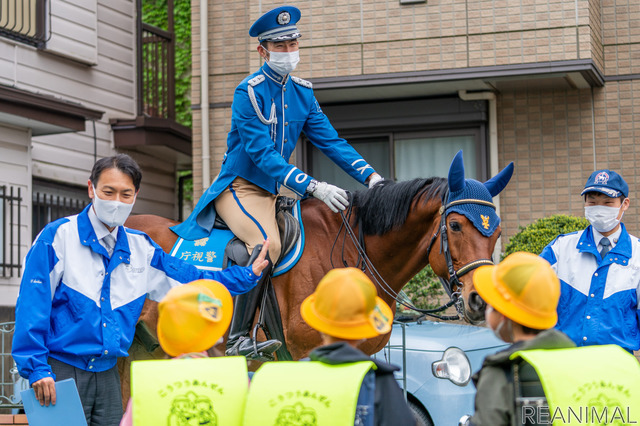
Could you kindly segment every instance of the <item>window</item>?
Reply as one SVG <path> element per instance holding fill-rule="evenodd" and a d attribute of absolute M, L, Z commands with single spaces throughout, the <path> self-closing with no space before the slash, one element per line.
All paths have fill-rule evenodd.
<path fill-rule="evenodd" d="M 89 202 L 87 188 L 81 188 L 57 184 L 44 181 L 34 180 L 33 184 L 32 231 L 32 238 L 35 239 L 42 229 L 49 223 L 61 218 L 79 213 Z"/>
<path fill-rule="evenodd" d="M 0 228 L 0 276 L 7 277 L 20 276 L 21 270 L 21 255 L 20 251 L 21 241 L 21 204 L 22 200 L 20 187 L 4 186 L 3 184 L 0 188 Z"/>
<path fill-rule="evenodd" d="M 488 176 L 488 160 L 487 137 L 488 111 L 486 101 L 464 101 L 454 96 L 388 100 L 375 100 L 360 102 L 323 105 L 323 110 L 336 130 L 385 178 L 399 181 L 436 176 L 446 177 L 451 161 L 458 150 L 463 149 L 466 177 L 485 181 Z M 350 190 L 364 188 L 337 168 L 333 162 L 322 154 L 307 140 L 298 145 L 297 165 L 317 179 L 322 179 Z M 321 104 L 323 92 L 316 92 Z"/>
<path fill-rule="evenodd" d="M 399 181 L 408 180 L 420 177 L 429 177 L 434 176 L 447 177 L 450 164 L 455 154 L 462 148 L 465 167 L 465 174 L 467 178 L 481 179 L 483 175 L 482 159 L 483 155 L 479 135 L 477 129 L 469 129 L 468 131 L 458 130 L 409 134 L 397 134 L 395 138 L 394 149 L 395 174 L 394 178 Z"/>
<path fill-rule="evenodd" d="M 0 35 L 26 43 L 41 47 L 45 40 L 45 14 L 46 0 L 0 0 Z"/>
<path fill-rule="evenodd" d="M 381 135 L 357 135 L 345 137 L 353 147 L 371 164 L 374 169 L 384 177 L 400 181 L 434 176 L 447 177 L 450 164 L 456 152 L 462 148 L 465 165 L 465 174 L 467 178 L 484 179 L 486 175 L 486 156 L 481 127 L 474 127 L 467 129 L 460 129 L 414 132 L 397 132 Z M 307 140 L 305 140 L 307 155 L 307 169 L 314 178 L 334 184 L 348 190 L 358 190 L 364 188 L 343 171 Z"/>
<path fill-rule="evenodd" d="M 364 188 L 334 163 L 309 141 L 305 139 L 308 149 L 308 160 L 309 167 L 304 168 L 317 180 L 329 182 L 347 190 L 356 190 Z M 350 144 L 362 155 L 377 172 L 386 177 L 391 175 L 391 164 L 388 160 L 390 154 L 389 147 L 389 136 L 382 136 L 361 137 L 355 137 L 349 139 Z"/>

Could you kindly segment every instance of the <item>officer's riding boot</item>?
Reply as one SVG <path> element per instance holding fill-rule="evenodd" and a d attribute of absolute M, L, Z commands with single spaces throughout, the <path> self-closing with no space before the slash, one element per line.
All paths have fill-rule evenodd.
<path fill-rule="evenodd" d="M 270 277 L 272 266 L 271 260 L 268 266 L 262 271 L 262 275 L 257 285 L 247 293 L 236 296 L 235 298 L 233 314 L 228 336 L 226 354 L 228 356 L 243 356 L 252 355 L 256 358 L 260 353 L 265 354 L 272 354 L 281 346 L 281 342 L 277 340 L 268 340 L 264 342 L 256 342 L 255 348 L 250 334 L 257 307 L 260 301 L 263 290 Z M 255 353 L 256 348 L 258 353 Z"/>

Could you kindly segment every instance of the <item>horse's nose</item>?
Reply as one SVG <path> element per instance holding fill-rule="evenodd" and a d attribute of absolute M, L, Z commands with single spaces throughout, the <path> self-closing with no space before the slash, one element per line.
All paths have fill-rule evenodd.
<path fill-rule="evenodd" d="M 476 291 L 472 291 L 469 296 L 469 308 L 473 311 L 482 313 L 484 316 L 484 312 L 486 307 L 486 303 L 480 296 Z"/>

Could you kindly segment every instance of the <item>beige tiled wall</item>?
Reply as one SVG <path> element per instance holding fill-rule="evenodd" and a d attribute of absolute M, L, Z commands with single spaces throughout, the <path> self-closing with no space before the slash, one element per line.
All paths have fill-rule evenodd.
<path fill-rule="evenodd" d="M 539 218 L 558 213 L 583 216 L 583 205 L 580 193 L 590 173 L 597 168 L 609 168 L 620 172 L 629 185 L 632 203 L 623 220 L 631 233 L 638 235 L 640 231 L 637 203 L 640 198 L 640 177 L 636 172 L 640 164 L 640 156 L 633 142 L 640 136 L 640 123 L 636 118 L 640 111 L 640 100 L 632 94 L 640 88 L 640 81 L 634 82 L 610 82 L 603 88 L 592 90 L 507 92 L 499 95 L 499 160 L 502 165 L 514 160 L 516 166 L 514 179 L 501 196 L 501 213 L 505 227 L 504 234 L 507 238 L 517 232 L 518 225 L 524 226 Z"/>
<path fill-rule="evenodd" d="M 517 2 L 506 0 L 464 0 L 436 1 L 401 6 L 398 0 L 308 0 L 292 2 L 302 10 L 302 18 L 298 25 L 303 35 L 301 61 L 296 74 L 304 78 L 315 78 L 506 65 L 565 60 L 592 59 L 603 75 L 610 76 L 640 73 L 640 4 L 626 0 L 524 0 Z M 607 81 L 604 88 L 582 90 L 498 92 L 499 160 L 501 167 L 511 160 L 516 161 L 516 177 L 502 198 L 506 238 L 534 219 L 559 212 L 583 214 L 579 192 L 594 164 L 621 170 L 633 190 L 638 187 L 635 141 L 640 132 L 640 102 L 633 95 L 640 81 Z M 262 13 L 282 3 L 274 1 L 257 2 L 230 0 L 210 1 L 210 102 L 214 107 L 211 114 L 211 177 L 218 172 L 230 123 L 230 105 L 236 84 L 261 65 L 256 49 L 257 41 L 248 37 L 248 28 Z M 197 157 L 200 152 L 199 110 L 194 110 L 194 171 L 196 191 L 200 186 L 201 172 Z M 633 204 L 625 219 L 633 233 L 640 231 Z M 196 31 L 193 39 L 194 73 L 198 70 L 199 39 Z M 199 79 L 194 77 L 193 92 L 194 105 L 199 98 Z"/>

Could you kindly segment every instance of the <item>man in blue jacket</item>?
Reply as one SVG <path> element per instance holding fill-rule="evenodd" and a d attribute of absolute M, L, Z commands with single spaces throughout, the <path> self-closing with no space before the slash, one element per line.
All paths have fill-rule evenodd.
<path fill-rule="evenodd" d="M 222 283 L 235 295 L 252 289 L 268 262 L 265 258 L 269 246 L 266 241 L 262 253 L 252 266 L 231 268 L 221 272 L 202 271 L 167 254 L 145 234 L 122 226 L 131 211 L 140 187 L 141 172 L 136 162 L 124 153 L 95 162 L 88 184 L 88 193 L 93 202 L 77 215 L 60 219 L 47 225 L 36 239 L 27 255 L 16 310 L 16 324 L 12 348 L 12 354 L 21 375 L 29 380 L 41 404 L 56 403 L 55 380 L 75 379 L 89 426 L 118 425 L 122 412 L 119 377 L 116 362 L 117 358 L 126 356 L 134 335 L 136 324 L 146 297 L 159 301 L 172 287 L 203 278 L 213 279 Z"/>
<path fill-rule="evenodd" d="M 559 236 L 546 247 L 541 254 L 553 267 L 561 282 L 561 295 L 558 307 L 558 322 L 556 327 L 568 335 L 578 346 L 616 344 L 629 351 L 639 350 L 640 346 L 640 312 L 638 303 L 640 291 L 640 243 L 638 238 L 629 234 L 621 220 L 630 203 L 628 185 L 622 177 L 613 170 L 596 170 L 591 174 L 581 194 L 584 198 L 585 214 L 591 225 L 582 231 Z"/>
<path fill-rule="evenodd" d="M 323 201 L 335 213 L 346 208 L 348 203 L 346 191 L 326 182 L 319 182 L 288 162 L 301 133 L 348 174 L 359 182 L 370 186 L 383 179 L 344 139 L 340 138 L 317 102 L 310 82 L 290 75 L 299 61 L 299 39 L 301 35 L 296 25 L 301 15 L 300 10 L 292 6 L 282 6 L 265 13 L 250 28 L 248 35 L 259 38 L 258 52 L 265 63 L 258 71 L 247 77 L 236 88 L 232 105 L 232 121 L 220 173 L 211 186 L 200 199 L 192 214 L 185 222 L 172 228 L 181 237 L 188 240 L 208 237 L 217 213 L 237 237 L 245 242 L 249 251 L 268 237 L 270 242 L 270 260 L 275 263 L 281 255 L 281 245 L 276 218 L 276 197 L 282 185 L 301 197 L 311 195 Z M 262 281 L 255 290 L 236 300 L 227 346 L 229 355 L 246 355 L 254 351 L 254 345 L 248 335 L 255 315 Z M 272 340 L 258 344 L 258 351 L 265 353 L 274 352 L 280 345 L 279 341 Z"/>

